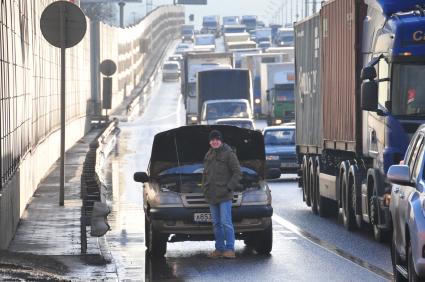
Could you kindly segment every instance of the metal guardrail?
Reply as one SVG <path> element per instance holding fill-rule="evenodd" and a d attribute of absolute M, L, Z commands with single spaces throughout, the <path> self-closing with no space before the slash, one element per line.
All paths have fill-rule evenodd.
<path fill-rule="evenodd" d="M 90 144 L 83 167 L 83 171 L 81 177 L 81 197 L 83 201 L 83 204 L 81 208 L 81 216 L 80 220 L 81 226 L 80 230 L 81 232 L 81 253 L 87 253 L 87 226 L 89 226 L 94 203 L 101 201 L 101 187 L 102 183 L 100 177 L 103 168 L 107 158 L 112 151 L 116 136 L 119 132 L 118 123 L 118 119 L 112 119 L 105 128 Z"/>

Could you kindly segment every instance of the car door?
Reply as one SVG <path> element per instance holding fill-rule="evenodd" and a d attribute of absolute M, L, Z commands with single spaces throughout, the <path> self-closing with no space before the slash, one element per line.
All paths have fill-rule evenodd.
<path fill-rule="evenodd" d="M 400 252 L 405 249 L 401 248 L 402 243 L 403 245 L 402 235 L 405 224 L 404 223 L 404 219 L 401 215 L 400 208 L 400 199 L 399 195 L 401 187 L 401 185 L 397 184 L 392 184 L 391 208 L 391 212 L 393 220 L 394 235 L 394 239 L 398 250 Z M 404 160 L 404 164 L 411 165 L 413 157 L 413 153 L 417 147 L 418 142 L 423 138 L 418 134 L 413 137 L 406 154 Z"/>
<path fill-rule="evenodd" d="M 395 194 L 397 194 L 399 201 L 399 214 L 401 222 L 400 221 L 401 237 L 401 246 L 405 251 L 406 247 L 406 234 L 404 226 L 405 226 L 409 216 L 410 212 L 410 201 L 412 194 L 417 192 L 416 186 L 402 185 L 404 186 L 400 186 L 399 192 Z M 410 174 L 412 183 L 419 183 L 422 175 L 421 170 L 423 162 L 424 148 L 424 136 L 421 134 L 419 134 L 416 144 L 412 151 L 412 154 L 409 161 Z"/>

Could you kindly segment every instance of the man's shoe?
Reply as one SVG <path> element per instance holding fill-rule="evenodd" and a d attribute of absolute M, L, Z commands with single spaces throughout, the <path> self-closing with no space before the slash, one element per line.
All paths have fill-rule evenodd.
<path fill-rule="evenodd" d="M 235 252 L 231 250 L 226 250 L 228 251 L 223 252 L 222 257 L 228 259 L 235 259 L 236 257 Z"/>
<path fill-rule="evenodd" d="M 208 255 L 209 258 L 216 259 L 220 258 L 224 255 L 223 254 L 221 251 L 215 250 L 209 254 Z"/>

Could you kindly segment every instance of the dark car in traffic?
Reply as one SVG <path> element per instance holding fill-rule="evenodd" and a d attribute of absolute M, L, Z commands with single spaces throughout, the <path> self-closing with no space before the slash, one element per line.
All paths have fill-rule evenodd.
<path fill-rule="evenodd" d="M 264 142 L 261 132 L 225 125 L 201 126 L 185 126 L 160 133 L 155 136 L 153 144 L 148 172 L 138 172 L 134 174 L 134 181 L 144 183 L 143 188 L 145 219 L 145 242 L 149 252 L 153 256 L 162 256 L 166 253 L 167 243 L 194 240 L 213 240 L 213 231 L 209 206 L 205 200 L 202 188 L 203 160 L 205 155 L 209 148 L 208 136 L 212 130 L 216 129 L 223 133 L 225 143 L 229 145 L 235 152 L 241 165 L 242 177 L 239 191 L 233 191 L 232 215 L 234 224 L 236 239 L 243 239 L 245 244 L 252 247 L 259 253 L 265 254 L 270 253 L 272 246 L 272 223 L 271 218 L 273 211 L 271 204 L 271 194 L 265 178 L 265 161 Z"/>
<path fill-rule="evenodd" d="M 392 184 L 391 190 L 390 207 L 390 212 L 393 228 L 393 232 L 391 250 L 393 269 L 395 281 L 425 281 L 425 171 L 425 125 L 422 125 L 416 132 L 411 141 L 403 161 L 398 165 L 394 165 L 389 168 L 387 175 Z"/>
<path fill-rule="evenodd" d="M 296 173 L 299 168 L 296 152 L 295 137 L 295 125 L 291 124 L 291 125 L 274 126 L 266 127 L 263 131 L 265 147 L 266 157 L 266 167 L 268 171 L 275 169 L 279 169 L 283 173 Z"/>

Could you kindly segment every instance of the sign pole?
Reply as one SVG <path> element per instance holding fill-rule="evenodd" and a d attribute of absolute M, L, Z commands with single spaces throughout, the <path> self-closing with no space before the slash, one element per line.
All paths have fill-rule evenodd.
<path fill-rule="evenodd" d="M 61 133 L 60 156 L 61 160 L 60 161 L 60 192 L 59 205 L 64 207 L 64 194 L 65 172 L 65 120 L 66 117 L 65 112 L 65 82 L 66 78 L 65 71 L 65 65 L 66 61 L 65 56 L 65 49 L 66 51 L 65 44 L 66 33 L 65 22 L 65 7 L 61 5 L 60 10 L 60 26 L 61 34 L 60 32 L 61 66 L 61 86 L 60 101 L 61 107 L 60 105 L 61 113 Z"/>

